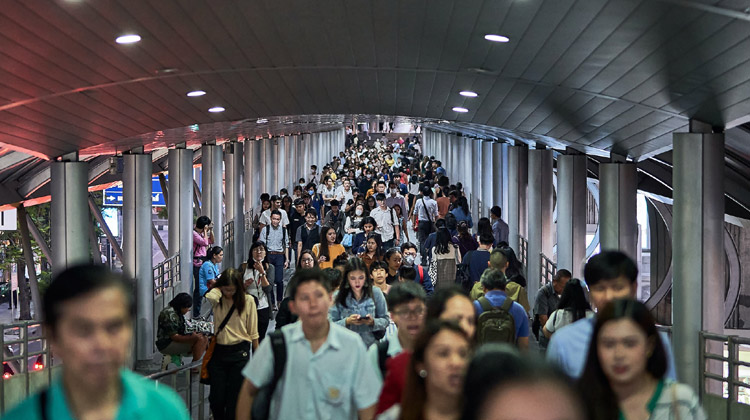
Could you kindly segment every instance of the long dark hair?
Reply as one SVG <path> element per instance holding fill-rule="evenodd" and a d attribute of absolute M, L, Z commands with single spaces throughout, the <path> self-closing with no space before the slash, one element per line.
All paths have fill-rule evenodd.
<path fill-rule="evenodd" d="M 336 299 L 336 304 L 340 304 L 344 307 L 348 307 L 346 303 L 346 299 L 352 292 L 352 290 L 348 280 L 348 276 L 351 272 L 358 271 L 365 273 L 365 283 L 362 292 L 362 299 L 368 298 L 372 298 L 373 294 L 372 285 L 372 280 L 370 276 L 370 273 L 365 263 L 359 258 L 354 257 L 349 259 L 346 265 L 343 273 L 343 277 Z"/>
<path fill-rule="evenodd" d="M 437 320 L 431 320 L 426 323 L 425 327 L 416 340 L 413 352 L 406 375 L 406 380 L 402 400 L 409 404 L 403 404 L 401 413 L 400 420 L 420 420 L 424 419 L 424 409 L 427 402 L 427 393 L 425 379 L 418 374 L 417 370 L 417 366 L 425 362 L 425 354 L 428 347 L 434 338 L 442 331 L 449 331 L 454 333 L 465 339 L 470 348 L 472 343 L 470 339 L 459 325 L 455 321 Z"/>
<path fill-rule="evenodd" d="M 512 248 L 505 246 L 507 247 L 501 247 L 499 251 L 505 256 L 509 264 L 505 272 L 507 280 L 517 283 L 523 287 L 527 287 L 527 283 L 525 278 L 521 272 L 521 264 Z"/>
<path fill-rule="evenodd" d="M 626 319 L 633 321 L 645 334 L 653 346 L 653 350 L 648 358 L 645 371 L 657 379 L 661 379 L 667 371 L 667 361 L 666 354 L 654 322 L 654 318 L 644 304 L 632 299 L 620 299 L 608 303 L 597 315 L 592 337 L 588 352 L 587 362 L 582 376 L 578 383 L 583 395 L 587 410 L 591 419 L 617 419 L 619 414 L 619 405 L 615 394 L 601 366 L 598 353 L 598 340 L 600 332 L 604 325 L 611 321 Z"/>
<path fill-rule="evenodd" d="M 234 304 L 236 308 L 236 313 L 239 314 L 243 313 L 246 305 L 245 290 L 243 279 L 243 273 L 236 269 L 232 268 L 226 268 L 221 274 L 217 281 L 215 287 L 220 287 L 234 285 L 235 287 L 235 292 L 232 298 Z M 219 306 L 222 306 L 223 299 L 219 298 Z"/>
<path fill-rule="evenodd" d="M 331 226 L 324 226 L 321 228 L 320 235 L 319 256 L 324 256 L 330 260 L 328 241 L 327 237 L 327 233 L 331 230 L 336 230 Z"/>
<path fill-rule="evenodd" d="M 486 217 L 482 217 L 478 220 L 477 225 L 477 231 L 476 235 L 478 239 L 483 233 L 487 233 L 491 235 L 493 235 L 492 229 L 492 225 L 490 219 Z"/>
<path fill-rule="evenodd" d="M 377 259 L 382 259 L 383 253 L 383 244 L 382 239 L 380 234 L 373 232 L 371 232 L 367 237 L 365 241 L 365 255 L 368 251 L 367 247 L 367 243 L 369 239 L 373 239 L 376 243 L 376 248 L 374 258 Z"/>
<path fill-rule="evenodd" d="M 457 228 L 458 238 L 462 240 L 468 240 L 472 239 L 470 234 L 469 231 L 469 227 L 467 222 L 466 221 L 462 221 L 457 224 Z"/>
<path fill-rule="evenodd" d="M 182 292 L 174 297 L 169 303 L 169 306 L 173 308 L 177 314 L 181 316 L 181 309 L 190 308 L 192 305 L 192 297 L 188 293 Z"/>
<path fill-rule="evenodd" d="M 557 309 L 570 309 L 573 315 L 573 322 L 586 317 L 586 311 L 591 310 L 591 308 L 586 299 L 580 280 L 576 278 L 568 281 L 564 289 L 560 300 Z"/>
<path fill-rule="evenodd" d="M 214 256 L 217 255 L 223 251 L 223 248 L 219 246 L 215 246 L 208 249 L 204 258 L 204 261 L 211 261 Z"/>
<path fill-rule="evenodd" d="M 457 201 L 457 205 L 462 209 L 465 215 L 469 215 L 470 211 L 468 201 L 465 196 L 460 196 Z"/>
<path fill-rule="evenodd" d="M 449 230 L 445 227 L 437 228 L 435 247 L 437 253 L 444 254 L 449 252 L 449 247 L 452 246 L 451 237 Z"/>
<path fill-rule="evenodd" d="M 318 269 L 318 261 L 313 252 L 309 249 L 305 249 L 300 252 L 299 259 L 298 258 L 299 263 L 296 268 L 298 270 L 302 269 L 301 264 L 301 260 L 303 255 L 305 254 L 309 254 L 312 258 L 314 262 L 314 267 Z"/>

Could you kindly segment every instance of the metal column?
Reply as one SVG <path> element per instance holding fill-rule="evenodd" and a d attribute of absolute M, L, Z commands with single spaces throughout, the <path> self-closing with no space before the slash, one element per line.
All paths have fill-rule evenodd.
<path fill-rule="evenodd" d="M 586 235 L 587 229 L 586 222 L 587 200 L 587 159 L 585 155 L 562 155 L 557 158 L 558 168 L 557 184 L 558 188 L 557 201 L 557 267 L 570 270 L 574 277 L 581 279 L 586 256 Z"/>
<path fill-rule="evenodd" d="M 470 165 L 471 169 L 471 176 L 468 180 L 471 188 L 471 195 L 474 200 L 470 204 L 473 222 L 477 224 L 479 216 L 481 212 L 480 204 L 482 200 L 482 157 L 482 141 L 470 139 L 471 155 Z"/>
<path fill-rule="evenodd" d="M 262 169 L 265 175 L 265 192 L 268 192 L 272 196 L 279 193 L 276 186 L 277 182 L 276 173 L 277 163 L 277 138 L 272 138 L 264 140 L 265 146 L 265 157 Z"/>
<path fill-rule="evenodd" d="M 503 143 L 491 143 L 491 187 L 491 206 L 497 205 L 501 207 L 502 211 L 502 218 L 507 220 L 507 210 L 504 205 L 503 198 L 504 185 L 507 181 L 504 176 L 503 171 L 505 165 L 503 165 L 502 147 Z"/>
<path fill-rule="evenodd" d="M 724 334 L 725 310 L 724 299 L 725 283 L 724 214 L 724 135 L 707 133 L 677 133 L 673 135 L 674 155 L 673 175 L 674 197 L 672 238 L 674 281 L 672 307 L 674 323 L 673 328 L 673 347 L 679 380 L 699 391 L 705 386 L 699 382 L 700 372 L 705 368 L 699 364 L 700 344 L 699 331 L 703 330 L 718 334 Z M 721 363 L 709 363 L 709 370 L 719 375 L 723 372 Z M 710 352 L 721 354 L 722 346 Z"/>
<path fill-rule="evenodd" d="M 276 194 L 278 194 L 282 188 L 287 188 L 287 178 L 289 170 L 287 150 L 286 146 L 287 142 L 287 137 L 281 136 L 276 139 L 277 149 L 277 156 L 275 164 L 276 168 L 274 173 L 276 174 L 275 178 L 277 182 L 276 187 Z"/>
<path fill-rule="evenodd" d="M 128 277 L 136 279 L 136 361 L 147 361 L 152 360 L 155 340 L 154 321 L 154 292 L 151 227 L 152 223 L 151 187 L 152 169 L 152 160 L 150 154 L 124 154 L 123 193 L 123 254 L 124 258 L 123 273 Z M 172 199 L 178 198 L 171 194 Z"/>
<path fill-rule="evenodd" d="M 635 163 L 603 163 L 599 165 L 600 187 L 600 208 L 599 215 L 601 246 L 601 250 L 620 250 L 635 260 L 637 256 L 637 245 L 638 232 L 636 212 L 637 198 L 637 172 Z"/>
<path fill-rule="evenodd" d="M 244 213 L 251 211 L 259 194 L 256 191 L 256 185 L 253 171 L 255 168 L 254 156 L 256 143 L 254 140 L 247 139 L 243 142 L 244 156 L 244 173 L 243 177 L 244 183 Z"/>
<path fill-rule="evenodd" d="M 481 168 L 480 172 L 482 179 L 481 199 L 483 208 L 480 210 L 480 214 L 489 218 L 489 210 L 494 204 L 493 189 L 494 191 L 494 183 L 502 181 L 500 177 L 494 179 L 493 156 L 493 152 L 492 150 L 493 142 L 489 141 L 482 141 L 481 146 Z"/>
<path fill-rule="evenodd" d="M 225 255 L 228 264 L 224 264 L 224 267 L 238 266 L 238 263 L 243 260 L 244 248 L 244 226 L 243 181 L 243 159 L 244 153 L 243 148 L 243 144 L 239 142 L 232 142 L 225 145 L 224 163 L 225 183 L 225 214 L 226 222 L 234 221 L 233 255 Z"/>
<path fill-rule="evenodd" d="M 508 169 L 509 189 L 509 201 L 507 210 L 509 230 L 509 245 L 518 255 L 520 251 L 520 237 L 526 237 L 527 225 L 526 221 L 528 177 L 528 149 L 526 145 L 509 147 Z"/>
<path fill-rule="evenodd" d="M 214 226 L 214 233 L 215 245 L 221 245 L 223 240 L 222 236 L 223 228 L 225 222 L 223 208 L 223 152 L 221 146 L 213 145 L 202 145 L 202 213 L 210 218 Z"/>
<path fill-rule="evenodd" d="M 553 239 L 553 180 L 553 156 L 551 150 L 529 150 L 528 155 L 528 239 L 527 289 L 529 296 L 529 302 L 533 307 L 535 298 L 541 283 L 541 274 L 540 257 L 542 253 L 549 258 L 552 258 Z"/>
<path fill-rule="evenodd" d="M 51 162 L 51 226 L 52 264 L 53 274 L 57 275 L 66 269 L 75 265 L 91 262 L 88 234 L 90 223 L 88 207 L 88 162 Z"/>
<path fill-rule="evenodd" d="M 168 223 L 168 248 L 171 256 L 180 253 L 180 262 L 181 284 L 177 293 L 181 292 L 192 293 L 193 289 L 192 256 L 193 201 L 193 150 L 184 148 L 169 150 L 168 155 L 169 182 Z"/>

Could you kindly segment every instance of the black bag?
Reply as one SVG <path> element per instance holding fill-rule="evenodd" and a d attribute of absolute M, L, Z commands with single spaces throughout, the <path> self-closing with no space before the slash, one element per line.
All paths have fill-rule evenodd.
<path fill-rule="evenodd" d="M 384 338 L 385 336 L 386 331 L 384 330 L 380 330 L 376 331 L 372 331 L 374 338 L 378 341 Z"/>
<path fill-rule="evenodd" d="M 254 398 L 251 409 L 251 419 L 266 420 L 270 417 L 270 406 L 274 391 L 283 373 L 286 360 L 286 353 L 285 340 L 283 334 L 280 329 L 273 332 L 268 335 L 271 341 L 272 350 L 274 358 L 274 363 L 273 378 L 270 384 L 260 388 Z"/>
<path fill-rule="evenodd" d="M 469 267 L 470 265 L 471 255 L 473 255 L 473 251 L 467 252 L 462 261 L 462 263 L 457 265 L 456 279 L 456 283 L 460 285 L 465 291 L 469 292 L 472 290 L 473 284 Z"/>

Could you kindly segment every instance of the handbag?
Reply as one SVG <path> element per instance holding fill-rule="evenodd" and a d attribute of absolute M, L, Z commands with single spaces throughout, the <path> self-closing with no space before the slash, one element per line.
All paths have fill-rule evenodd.
<path fill-rule="evenodd" d="M 347 247 L 347 248 L 352 246 L 353 236 L 354 235 L 350 233 L 346 233 L 345 235 L 344 233 L 341 243 L 342 246 Z"/>
<path fill-rule="evenodd" d="M 201 367 L 200 374 L 200 383 L 205 384 L 209 384 L 210 378 L 208 369 L 208 365 L 215 349 L 218 334 L 223 330 L 236 308 L 237 307 L 233 304 L 228 313 L 220 325 L 215 334 L 211 339 L 207 349 L 204 355 Z"/>

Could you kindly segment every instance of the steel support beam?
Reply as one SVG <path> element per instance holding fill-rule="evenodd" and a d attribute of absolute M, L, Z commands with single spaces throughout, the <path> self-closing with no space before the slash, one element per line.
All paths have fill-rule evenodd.
<path fill-rule="evenodd" d="M 212 220 L 214 227 L 216 245 L 222 245 L 222 233 L 225 222 L 223 204 L 223 154 L 221 146 L 211 145 L 203 145 L 202 160 L 202 214 L 207 216 Z"/>
<path fill-rule="evenodd" d="M 168 161 L 169 175 L 168 186 L 171 193 L 168 205 L 168 240 L 169 258 L 180 253 L 180 279 L 179 290 L 175 290 L 175 293 L 183 292 L 192 293 L 193 289 L 192 260 L 192 249 L 193 205 L 195 183 L 193 179 L 193 161 L 194 153 L 192 149 L 182 148 L 178 149 L 170 149 L 168 153 Z"/>
<path fill-rule="evenodd" d="M 528 246 L 527 289 L 529 296 L 529 302 L 533 307 L 537 292 L 541 285 L 541 276 L 540 255 L 543 254 L 552 259 L 553 238 L 554 234 L 553 229 L 553 156 L 551 150 L 528 150 L 528 205 L 527 210 L 528 232 Z"/>
<path fill-rule="evenodd" d="M 90 256 L 88 232 L 90 222 L 86 208 L 87 198 L 88 162 L 51 162 L 51 225 L 52 261 L 53 275 L 57 275 L 66 269 L 76 265 L 90 262 Z"/>
<path fill-rule="evenodd" d="M 520 237 L 526 237 L 527 231 L 527 199 L 528 177 L 528 147 L 525 145 L 509 147 L 508 170 L 509 182 L 508 189 L 509 193 L 508 195 L 509 199 L 507 213 L 509 229 L 509 245 L 518 255 L 520 250 L 519 245 Z"/>
<path fill-rule="evenodd" d="M 233 266 L 238 266 L 238 263 L 243 260 L 244 248 L 244 212 L 243 181 L 244 167 L 243 163 L 244 153 L 243 144 L 239 142 L 233 142 L 226 145 L 225 161 L 226 217 L 227 222 L 234 221 L 234 254 L 231 260 Z"/>
<path fill-rule="evenodd" d="M 101 229 L 103 230 L 109 241 L 112 246 L 114 252 L 119 261 L 122 262 L 124 261 L 122 249 L 116 238 L 112 233 L 105 221 L 102 214 L 93 197 L 89 194 L 88 199 L 89 208 L 91 213 L 99 224 Z"/>
<path fill-rule="evenodd" d="M 637 200 L 637 172 L 635 163 L 603 163 L 599 165 L 600 189 L 600 205 L 599 214 L 601 246 L 601 250 L 619 250 L 636 260 L 638 253 L 637 245 L 638 231 L 636 210 Z"/>
<path fill-rule="evenodd" d="M 574 277 L 582 279 L 583 269 L 586 259 L 586 236 L 587 228 L 586 223 L 587 201 L 587 159 L 585 155 L 560 155 L 557 160 L 558 165 L 557 188 L 557 267 L 570 270 Z"/>

